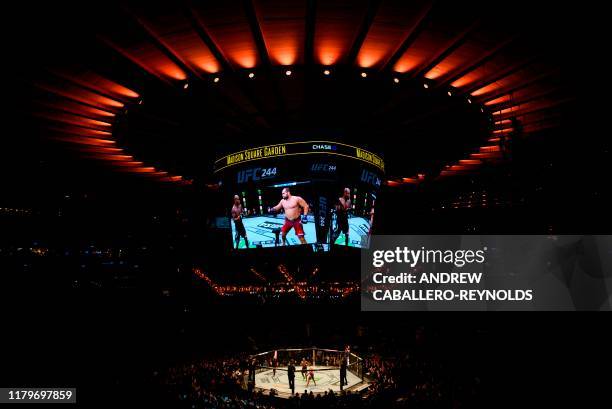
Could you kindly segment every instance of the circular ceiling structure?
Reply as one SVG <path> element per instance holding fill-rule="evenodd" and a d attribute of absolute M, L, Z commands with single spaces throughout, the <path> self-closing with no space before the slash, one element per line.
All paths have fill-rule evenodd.
<path fill-rule="evenodd" d="M 483 166 L 505 161 L 504 145 L 519 129 L 522 136 L 560 125 L 560 109 L 573 98 L 556 63 L 559 57 L 540 27 L 542 14 L 532 9 L 452 2 L 382 0 L 374 1 L 317 1 L 238 0 L 218 2 L 175 2 L 156 5 L 138 2 L 72 6 L 54 12 L 65 31 L 52 39 L 57 48 L 48 51 L 41 71 L 38 66 L 33 77 L 33 113 L 43 138 L 61 142 L 62 149 L 74 156 L 95 162 L 113 171 L 165 183 L 188 184 L 198 179 L 209 182 L 215 157 L 224 152 L 289 141 L 327 140 L 357 144 L 383 154 L 387 168 L 387 185 L 392 187 L 476 172 Z"/>

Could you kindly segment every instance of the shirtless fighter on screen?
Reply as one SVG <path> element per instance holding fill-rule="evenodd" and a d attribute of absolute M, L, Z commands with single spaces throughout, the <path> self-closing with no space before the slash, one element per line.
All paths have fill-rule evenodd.
<path fill-rule="evenodd" d="M 243 223 L 242 218 L 243 208 L 239 196 L 235 194 L 234 199 L 234 204 L 231 210 L 231 217 L 234 222 L 236 231 L 235 240 L 236 244 L 236 248 L 238 248 L 240 240 L 240 237 L 244 237 L 246 247 L 247 249 L 249 245 L 246 230 Z"/>
<path fill-rule="evenodd" d="M 282 191 L 282 198 L 277 206 L 269 208 L 269 212 L 279 213 L 282 208 L 285 214 L 285 222 L 281 230 L 283 245 L 286 245 L 286 236 L 290 229 L 294 227 L 295 233 L 302 244 L 306 244 L 307 243 L 304 237 L 304 232 L 301 219 L 301 213 L 305 216 L 308 215 L 309 207 L 306 201 L 300 197 L 291 195 L 289 188 L 285 187 Z"/>

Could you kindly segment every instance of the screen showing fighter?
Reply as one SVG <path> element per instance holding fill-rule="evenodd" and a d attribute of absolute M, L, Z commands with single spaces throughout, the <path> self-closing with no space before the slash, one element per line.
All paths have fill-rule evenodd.
<path fill-rule="evenodd" d="M 330 231 L 329 235 L 331 244 L 361 248 L 367 247 L 367 238 L 371 233 L 374 216 L 374 207 L 376 199 L 376 193 L 371 191 L 359 189 L 356 187 L 344 187 L 339 195 L 335 195 L 334 204 L 331 210 L 331 216 Z"/>
<path fill-rule="evenodd" d="M 235 246 L 239 249 L 240 243 L 240 239 L 243 238 L 245 248 L 249 248 L 249 244 L 245 227 L 242 220 L 243 212 L 243 207 L 239 196 L 235 194 L 234 198 L 234 202 L 233 206 L 231 210 L 231 217 L 233 222 Z"/>
<path fill-rule="evenodd" d="M 350 190 L 348 187 L 344 189 L 342 196 L 338 198 L 338 201 L 335 208 L 336 212 L 336 228 L 332 235 L 332 243 L 335 243 L 341 233 L 344 233 L 345 245 L 349 246 L 349 231 L 348 212 L 352 209 L 351 202 Z"/>
<path fill-rule="evenodd" d="M 284 187 L 281 192 L 282 198 L 277 205 L 269 209 L 270 212 L 277 213 L 282 210 L 284 211 L 285 221 L 281 229 L 282 244 L 286 246 L 286 238 L 289 231 L 293 229 L 301 244 L 307 244 L 302 222 L 307 222 L 306 217 L 309 212 L 309 205 L 302 197 L 292 195 L 289 187 Z"/>

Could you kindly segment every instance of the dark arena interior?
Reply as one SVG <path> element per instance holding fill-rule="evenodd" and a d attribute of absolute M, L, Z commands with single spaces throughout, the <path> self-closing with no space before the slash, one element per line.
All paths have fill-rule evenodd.
<path fill-rule="evenodd" d="M 604 319 L 512 314 L 378 313 L 360 311 L 360 255 L 371 235 L 460 234 L 605 234 L 611 228 L 609 178 L 612 153 L 603 106 L 594 99 L 604 93 L 605 73 L 602 14 L 582 4 L 413 0 L 238 0 L 150 2 L 149 1 L 17 2 L 3 6 L 5 113 L 0 204 L 0 264 L 6 359 L 2 363 L 3 386 L 76 386 L 80 405 L 186 408 L 307 408 L 314 407 L 469 408 L 507 404 L 507 395 L 526 401 L 526 391 L 542 392 L 533 382 L 558 365 L 554 348 L 561 339 L 584 351 L 582 358 L 563 355 L 563 366 L 586 363 L 604 341 Z M 275 365 L 270 354 L 253 364 L 259 352 L 310 348 L 350 351 L 363 360 L 361 389 L 280 394 L 250 380 L 255 366 L 269 370 Z M 285 189 L 306 213 L 293 220 L 284 196 Z M 276 363 L 283 372 L 293 357 Z"/>

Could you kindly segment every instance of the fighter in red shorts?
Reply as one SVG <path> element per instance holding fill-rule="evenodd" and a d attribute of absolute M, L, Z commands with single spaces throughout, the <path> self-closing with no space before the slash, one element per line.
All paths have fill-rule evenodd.
<path fill-rule="evenodd" d="M 281 230 L 283 245 L 286 245 L 286 234 L 293 228 L 301 243 L 306 244 L 307 243 L 304 237 L 304 232 L 301 219 L 301 213 L 305 216 L 309 213 L 309 206 L 303 198 L 291 195 L 289 188 L 285 187 L 282 191 L 282 198 L 279 203 L 279 204 L 269 209 L 270 212 L 278 212 L 283 208 L 285 215 L 285 222 Z"/>

